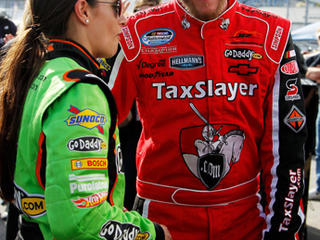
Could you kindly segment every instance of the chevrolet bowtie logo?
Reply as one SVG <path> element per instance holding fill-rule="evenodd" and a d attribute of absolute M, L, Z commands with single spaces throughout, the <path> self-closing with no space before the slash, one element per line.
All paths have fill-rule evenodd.
<path fill-rule="evenodd" d="M 248 64 L 239 64 L 235 66 L 231 66 L 228 68 L 228 72 L 235 73 L 239 75 L 245 75 L 256 74 L 258 70 L 258 67 L 252 67 Z"/>

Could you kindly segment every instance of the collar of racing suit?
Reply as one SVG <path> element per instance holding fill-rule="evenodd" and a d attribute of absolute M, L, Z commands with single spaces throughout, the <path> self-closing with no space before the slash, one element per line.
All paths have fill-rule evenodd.
<path fill-rule="evenodd" d="M 223 23 L 228 22 L 227 27 L 227 28 L 223 30 L 227 30 L 228 26 L 233 22 L 232 20 L 236 9 L 235 5 L 239 4 L 237 0 L 228 0 L 228 8 L 220 15 L 216 18 L 208 21 L 203 21 L 197 18 L 190 14 L 188 10 L 181 4 L 180 0 L 175 0 L 175 6 L 176 12 L 179 18 L 181 23 L 185 22 L 185 21 L 191 25 L 196 25 L 200 27 L 201 29 L 201 35 L 203 39 L 205 38 L 204 33 L 208 27 L 212 29 L 213 28 L 218 27 L 222 28 Z"/>
<path fill-rule="evenodd" d="M 50 43 L 48 49 L 47 59 L 50 60 L 60 57 L 68 57 L 72 59 L 87 70 L 103 79 L 106 83 L 107 81 L 107 75 L 105 70 L 101 68 L 100 69 L 100 65 L 94 57 L 82 46 L 78 43 L 74 41 L 67 39 L 50 39 Z"/>

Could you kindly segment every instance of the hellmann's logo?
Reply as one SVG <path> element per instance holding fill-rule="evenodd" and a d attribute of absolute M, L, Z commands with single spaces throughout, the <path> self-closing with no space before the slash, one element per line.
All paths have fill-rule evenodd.
<path fill-rule="evenodd" d="M 98 113 L 90 109 L 79 110 L 79 109 L 73 106 L 69 106 L 71 107 L 67 110 L 70 112 L 74 114 L 74 115 L 69 116 L 69 118 L 64 122 L 66 122 L 68 126 L 73 126 L 77 125 L 90 129 L 97 128 L 100 133 L 104 132 L 102 125 L 104 125 L 106 120 L 105 115 L 101 114 Z"/>
<path fill-rule="evenodd" d="M 170 67 L 173 68 L 182 70 L 185 69 L 195 69 L 200 68 L 204 66 L 204 57 L 200 55 L 179 55 L 181 56 L 176 56 L 170 57 Z"/>

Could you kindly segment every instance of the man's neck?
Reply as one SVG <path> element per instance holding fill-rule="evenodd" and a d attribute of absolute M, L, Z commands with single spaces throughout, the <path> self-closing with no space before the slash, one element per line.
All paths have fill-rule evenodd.
<path fill-rule="evenodd" d="M 178 0 L 185 10 L 192 15 L 197 18 L 204 21 L 208 21 L 216 18 L 222 14 L 228 7 L 228 0 L 224 1 L 221 1 L 221 4 L 219 4 L 215 12 L 213 12 L 208 15 L 203 15 L 195 10 L 195 8 L 192 8 L 191 3 L 190 3 L 186 0 Z"/>

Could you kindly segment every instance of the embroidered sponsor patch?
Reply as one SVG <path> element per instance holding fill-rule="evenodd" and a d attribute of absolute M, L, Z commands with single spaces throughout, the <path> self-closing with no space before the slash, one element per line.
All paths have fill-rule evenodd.
<path fill-rule="evenodd" d="M 108 189 L 108 183 L 105 174 L 97 174 L 79 175 L 79 176 L 72 174 L 69 175 L 70 187 L 70 193 L 72 194 L 76 192 L 76 193 L 83 192 L 88 192 L 106 190 Z"/>
<path fill-rule="evenodd" d="M 166 62 L 165 59 L 161 59 L 157 62 L 147 62 L 142 60 L 141 59 L 137 65 L 137 68 L 140 69 L 152 69 L 161 67 L 165 67 L 166 66 Z"/>
<path fill-rule="evenodd" d="M 285 59 L 290 58 L 297 56 L 296 55 L 296 54 L 295 50 L 290 50 L 286 52 L 285 51 L 284 58 L 287 58 Z"/>
<path fill-rule="evenodd" d="M 259 67 L 253 67 L 248 64 L 239 64 L 235 66 L 229 66 L 228 71 L 228 72 L 232 73 L 236 73 L 238 75 L 245 75 L 256 74 L 258 71 Z"/>
<path fill-rule="evenodd" d="M 141 49 L 141 53 L 144 54 L 161 54 L 176 53 L 177 51 L 177 46 L 162 46 L 160 47 L 142 47 Z"/>
<path fill-rule="evenodd" d="M 19 210 L 27 216 L 31 218 L 37 218 L 42 216 L 46 214 L 46 206 L 44 198 L 44 195 L 36 194 L 30 194 L 28 193 L 24 190 L 16 185 L 15 186 L 15 194 L 16 204 Z"/>
<path fill-rule="evenodd" d="M 287 63 L 282 66 L 281 67 L 281 72 L 284 74 L 289 75 L 293 75 L 298 73 L 299 72 L 299 68 L 297 63 L 296 60 L 293 60 Z"/>
<path fill-rule="evenodd" d="M 80 198 L 79 198 L 76 200 L 72 200 L 76 207 L 81 208 L 89 208 L 94 207 L 99 205 L 105 201 L 106 201 L 108 194 L 107 192 L 102 192 L 94 194 L 93 194 L 86 197 Z"/>
<path fill-rule="evenodd" d="M 210 124 L 208 123 L 201 126 L 197 126 L 181 129 L 180 136 L 180 144 L 181 154 L 188 168 L 196 178 L 200 179 L 204 186 L 209 190 L 215 189 L 229 172 L 234 164 L 235 164 L 239 161 L 245 137 L 245 133 L 238 126 L 226 124 Z M 206 119 L 194 108 L 195 113 L 204 121 Z"/>
<path fill-rule="evenodd" d="M 121 223 L 117 221 L 109 220 L 111 221 L 106 222 L 101 228 L 99 235 L 105 239 L 109 240 L 113 239 L 122 240 L 146 240 L 149 238 L 150 234 L 147 232 L 142 233 L 139 227 L 135 225 L 127 223 Z"/>
<path fill-rule="evenodd" d="M 154 29 L 143 34 L 140 39 L 143 45 L 152 47 L 164 45 L 170 42 L 174 39 L 175 35 L 174 31 L 170 29 L 164 28 L 157 28 L 159 29 Z"/>
<path fill-rule="evenodd" d="M 103 70 L 109 71 L 111 70 L 111 66 L 110 65 L 106 60 L 105 58 L 97 58 L 97 60 L 100 64 L 100 68 L 105 69 Z"/>
<path fill-rule="evenodd" d="M 277 27 L 274 34 L 272 42 L 271 47 L 273 50 L 277 51 L 279 46 L 280 42 L 283 32 L 284 29 L 282 27 L 278 26 Z"/>
<path fill-rule="evenodd" d="M 203 67 L 205 65 L 204 62 L 204 56 L 198 55 L 182 55 L 180 56 L 176 56 L 170 57 L 170 66 L 171 68 L 183 70 L 184 69 L 195 69 Z"/>
<path fill-rule="evenodd" d="M 284 122 L 287 126 L 295 132 L 297 133 L 302 130 L 305 124 L 306 120 L 306 118 L 304 114 L 294 105 L 293 105 L 290 111 L 286 117 L 285 116 Z"/>
<path fill-rule="evenodd" d="M 298 88 L 297 83 L 296 85 L 298 79 L 296 77 L 295 79 L 291 79 L 287 80 L 286 85 L 286 86 L 288 90 L 285 97 L 285 100 L 288 101 L 300 100 L 301 98 L 301 97 L 298 93 Z"/>
<path fill-rule="evenodd" d="M 82 159 L 72 159 L 71 162 L 71 168 L 72 170 L 89 169 L 107 169 L 108 167 L 108 162 L 107 158 L 86 158 Z"/>
<path fill-rule="evenodd" d="M 70 139 L 68 142 L 67 147 L 69 151 L 86 152 L 101 151 L 101 149 L 106 149 L 106 144 L 101 138 L 93 136 L 84 136 L 86 137 L 81 137 L 73 139 Z"/>
<path fill-rule="evenodd" d="M 133 49 L 135 45 L 134 44 L 129 28 L 126 26 L 122 28 L 122 32 L 126 43 L 128 48 L 129 49 Z"/>
<path fill-rule="evenodd" d="M 106 119 L 105 115 L 101 114 L 98 113 L 90 109 L 79 110 L 79 109 L 73 106 L 69 106 L 71 107 L 67 110 L 70 112 L 74 114 L 74 115 L 69 116 L 69 118 L 64 122 L 66 122 L 68 126 L 74 126 L 76 125 L 90 129 L 97 128 L 100 133 L 104 132 L 102 125 L 104 125 L 106 120 Z"/>
<path fill-rule="evenodd" d="M 256 60 L 262 59 L 262 55 L 250 49 L 240 48 L 236 48 L 234 49 L 226 49 L 224 53 L 224 55 L 226 58 L 237 59 L 245 59 L 250 61 L 253 59 L 258 59 Z"/>

